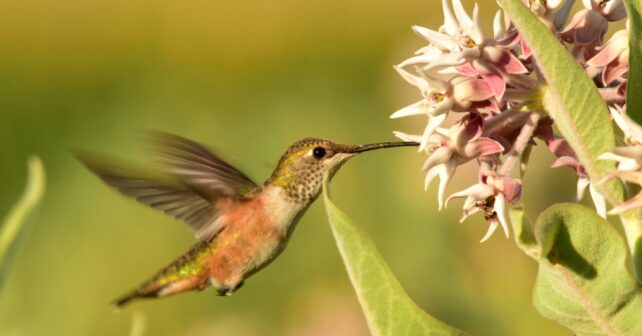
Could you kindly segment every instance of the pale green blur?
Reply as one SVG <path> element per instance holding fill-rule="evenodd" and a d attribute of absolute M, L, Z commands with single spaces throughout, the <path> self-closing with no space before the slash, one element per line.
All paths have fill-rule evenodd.
<path fill-rule="evenodd" d="M 194 239 L 181 224 L 116 193 L 83 168 L 71 155 L 72 150 L 87 150 L 147 164 L 143 147 L 137 138 L 140 131 L 150 129 L 173 132 L 211 145 L 217 152 L 258 181 L 267 177 L 287 144 L 309 135 L 349 143 L 393 141 L 392 131 L 420 132 L 425 123 L 424 117 L 389 120 L 390 113 L 419 99 L 419 93 L 396 74 L 392 67 L 426 43 L 409 29 L 413 23 L 436 28 L 443 22 L 438 1 L 293 1 L 157 1 L 3 0 L 0 7 L 0 218 L 19 196 L 24 185 L 26 159 L 32 154 L 41 155 L 48 173 L 47 193 L 0 294 L 0 335 L 126 335 L 132 330 L 138 335 L 363 335 L 366 327 L 330 233 L 321 204 L 314 204 L 300 223 L 285 253 L 272 265 L 248 280 L 242 289 L 230 298 L 217 297 L 214 292 L 191 293 L 155 301 L 138 302 L 115 314 L 107 303 L 130 289 L 188 248 Z M 535 264 L 499 232 L 485 244 L 478 243 L 488 226 L 477 216 L 459 225 L 461 201 L 453 201 L 445 211 L 437 212 L 436 186 L 423 190 L 422 156 L 410 148 L 396 148 L 364 154 L 345 165 L 332 183 L 335 203 L 367 229 L 411 296 L 433 316 L 478 335 L 534 335 L 570 333 L 539 316 L 530 303 Z M 524 194 L 531 218 L 553 201 L 571 200 L 575 179 L 570 172 L 547 170 L 551 157 L 537 150 L 531 164 L 542 168 L 529 171 Z M 477 180 L 474 166 L 463 167 L 449 187 L 449 193 L 464 188 Z M 490 27 L 496 6 L 493 0 L 480 3 L 485 27 Z"/>

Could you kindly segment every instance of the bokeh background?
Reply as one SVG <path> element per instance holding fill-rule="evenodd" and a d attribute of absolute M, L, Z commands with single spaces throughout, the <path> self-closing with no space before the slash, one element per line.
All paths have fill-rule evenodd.
<path fill-rule="evenodd" d="M 138 302 L 117 314 L 107 304 L 188 248 L 194 239 L 181 224 L 114 192 L 85 170 L 71 155 L 71 150 L 88 150 L 145 164 L 144 147 L 136 140 L 140 130 L 157 129 L 179 134 L 206 143 L 257 181 L 267 178 L 287 144 L 311 135 L 353 144 L 393 140 L 392 130 L 416 132 L 424 127 L 424 118 L 389 120 L 390 113 L 419 99 L 418 93 L 391 69 L 425 43 L 409 29 L 414 23 L 435 28 L 442 23 L 439 1 L 350 0 L 194 1 L 162 0 L 1 0 L 0 11 L 0 215 L 6 213 L 23 189 L 28 155 L 41 155 L 48 174 L 47 192 L 36 221 L 32 224 L 0 296 L 0 335 L 127 335 L 135 315 L 145 320 L 145 335 L 367 335 L 366 326 L 330 233 L 321 202 L 316 203 L 300 223 L 285 253 L 272 265 L 248 280 L 244 288 L 230 298 L 218 298 L 213 292 L 191 293 L 155 301 Z M 536 265 L 499 232 L 485 244 L 478 243 L 488 226 L 478 216 L 459 224 L 461 202 L 455 200 L 446 211 L 437 212 L 436 186 L 423 190 L 422 156 L 407 148 L 369 153 L 348 163 L 333 181 L 333 195 L 337 204 L 368 231 L 410 295 L 432 315 L 477 335 L 569 335 L 568 331 L 539 316 L 530 303 Z M 525 182 L 524 196 L 531 219 L 549 204 L 572 199 L 575 180 L 571 172 L 547 169 L 552 157 L 537 149 Z M 448 189 L 451 193 L 476 182 L 474 166 L 463 167 Z M 480 1 L 484 25 L 489 29 L 496 6 L 493 1 Z"/>

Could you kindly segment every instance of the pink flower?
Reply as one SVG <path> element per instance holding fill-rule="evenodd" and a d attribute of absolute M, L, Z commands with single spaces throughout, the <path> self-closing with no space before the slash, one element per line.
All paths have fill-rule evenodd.
<path fill-rule="evenodd" d="M 573 45 L 572 52 L 581 63 L 594 55 L 596 46 L 601 45 L 605 34 L 608 29 L 608 22 L 601 14 L 596 11 L 588 9 L 582 9 L 575 14 L 570 22 L 564 30 L 559 33 L 563 41 Z"/>
<path fill-rule="evenodd" d="M 507 81 L 511 75 L 522 75 L 528 73 L 527 69 L 511 51 L 519 41 L 514 37 L 518 35 L 513 30 L 511 38 L 504 38 L 505 29 L 500 22 L 501 12 L 496 13 L 494 24 L 494 39 L 485 38 L 479 23 L 478 6 L 475 5 L 472 17 L 467 14 L 459 0 L 452 0 L 453 11 L 446 1 L 442 0 L 445 21 L 438 31 L 414 25 L 413 30 L 419 35 L 425 38 L 430 44 L 418 50 L 414 56 L 399 64 L 400 68 L 416 65 L 425 75 L 435 79 L 450 80 L 457 75 L 461 75 L 483 79 L 492 90 L 496 99 L 500 101 L 505 91 Z"/>
<path fill-rule="evenodd" d="M 602 82 L 607 86 L 616 80 L 623 80 L 623 76 L 628 72 L 629 64 L 629 44 L 628 31 L 623 29 L 616 32 L 603 46 L 598 48 L 600 50 L 597 54 L 587 61 L 587 65 L 603 69 L 602 70 Z"/>
<path fill-rule="evenodd" d="M 626 16 L 626 11 L 623 0 L 582 0 L 583 4 L 585 8 L 593 10 L 597 12 L 609 21 L 616 21 L 620 20 Z"/>
<path fill-rule="evenodd" d="M 424 38 L 430 43 L 428 47 L 419 49 L 416 53 L 417 55 L 401 63 L 399 66 L 404 67 L 409 65 L 424 64 L 421 69 L 425 71 L 433 70 L 432 77 L 440 77 L 434 73 L 441 73 L 446 68 L 462 64 L 471 59 L 479 57 L 480 50 L 478 46 L 482 44 L 485 38 L 479 22 L 478 9 L 477 3 L 475 4 L 472 17 L 467 14 L 460 0 L 452 0 L 452 10 L 446 0 L 442 0 L 442 5 L 444 17 L 444 23 L 437 31 L 427 28 L 419 26 L 412 26 L 413 30 L 419 35 Z"/>
<path fill-rule="evenodd" d="M 510 75 L 522 75 L 528 73 L 528 70 L 522 63 L 510 50 L 510 49 L 500 45 L 488 45 L 481 49 L 482 53 L 481 57 L 457 68 L 460 74 L 474 78 L 478 77 L 485 81 L 492 91 L 494 98 L 498 101 L 502 100 L 506 89 L 507 81 L 511 80 Z"/>
<path fill-rule="evenodd" d="M 606 199 L 601 195 L 590 181 L 590 179 L 583 166 L 577 158 L 575 153 L 565 139 L 556 138 L 547 142 L 547 145 L 549 149 L 557 158 L 550 167 L 555 168 L 566 166 L 574 170 L 578 177 L 576 190 L 575 201 L 580 201 L 584 196 L 587 186 L 597 212 L 601 217 L 606 218 Z"/>
<path fill-rule="evenodd" d="M 505 209 L 507 203 L 514 204 L 519 201 L 521 194 L 521 181 L 504 176 L 498 176 L 493 172 L 488 172 L 483 172 L 480 177 L 480 182 L 462 191 L 455 193 L 448 197 L 447 202 L 451 199 L 466 197 L 463 208 L 464 212 L 461 221 L 463 221 L 470 215 L 483 209 L 485 218 L 490 224 L 487 232 L 481 240 L 482 243 L 487 240 L 496 230 L 500 224 L 507 238 L 509 235 L 508 221 Z"/>
<path fill-rule="evenodd" d="M 425 150 L 430 137 L 435 131 L 445 120 L 449 111 L 468 111 L 473 103 L 487 100 L 493 95 L 492 90 L 486 82 L 480 79 L 469 78 L 462 76 L 456 76 L 448 81 L 433 79 L 426 75 L 422 76 L 414 75 L 401 68 L 397 67 L 397 71 L 409 82 L 419 88 L 424 98 L 418 102 L 403 108 L 397 111 L 390 116 L 392 118 L 397 118 L 416 115 L 428 115 L 428 123 L 424 130 L 420 143 L 419 150 Z"/>
<path fill-rule="evenodd" d="M 503 152 L 504 148 L 497 142 L 489 138 L 482 137 L 483 125 L 483 120 L 478 114 L 469 114 L 448 130 L 440 130 L 430 136 L 427 145 L 426 151 L 429 155 L 423 166 L 422 170 L 427 171 L 427 175 L 425 181 L 425 188 L 427 188 L 435 177 L 439 175 L 440 181 L 438 199 L 439 209 L 443 208 L 445 191 L 447 184 L 453 175 L 457 167 L 462 164 L 474 159 L 485 156 Z M 396 135 L 406 141 L 416 141 L 417 137 L 397 132 Z"/>

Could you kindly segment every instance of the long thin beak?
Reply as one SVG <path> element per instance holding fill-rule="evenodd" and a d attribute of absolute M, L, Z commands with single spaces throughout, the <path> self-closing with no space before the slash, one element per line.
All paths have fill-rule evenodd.
<path fill-rule="evenodd" d="M 417 146 L 420 144 L 416 142 L 383 142 L 381 143 L 377 143 L 361 145 L 355 146 L 357 147 L 352 150 L 353 153 L 361 153 L 367 151 L 379 149 L 384 148 L 394 147 L 413 146 Z"/>

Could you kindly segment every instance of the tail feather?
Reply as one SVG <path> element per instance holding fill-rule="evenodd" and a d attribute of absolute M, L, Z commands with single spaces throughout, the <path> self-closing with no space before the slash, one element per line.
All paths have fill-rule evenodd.
<path fill-rule="evenodd" d="M 161 270 L 151 278 L 132 291 L 112 302 L 112 305 L 118 310 L 133 300 L 144 298 L 152 298 L 163 297 L 186 291 L 203 289 L 209 285 L 209 276 L 203 262 L 197 261 L 198 256 L 206 252 L 209 247 L 208 241 L 200 241 L 195 245 L 186 253 Z"/>
<path fill-rule="evenodd" d="M 173 281 L 166 284 L 161 284 L 155 283 L 158 279 L 153 279 L 134 290 L 112 302 L 112 304 L 116 309 L 120 309 L 133 300 L 148 298 L 154 298 L 163 297 L 187 291 L 204 289 L 209 282 L 205 281 L 210 278 L 199 276 L 190 277 Z"/>

